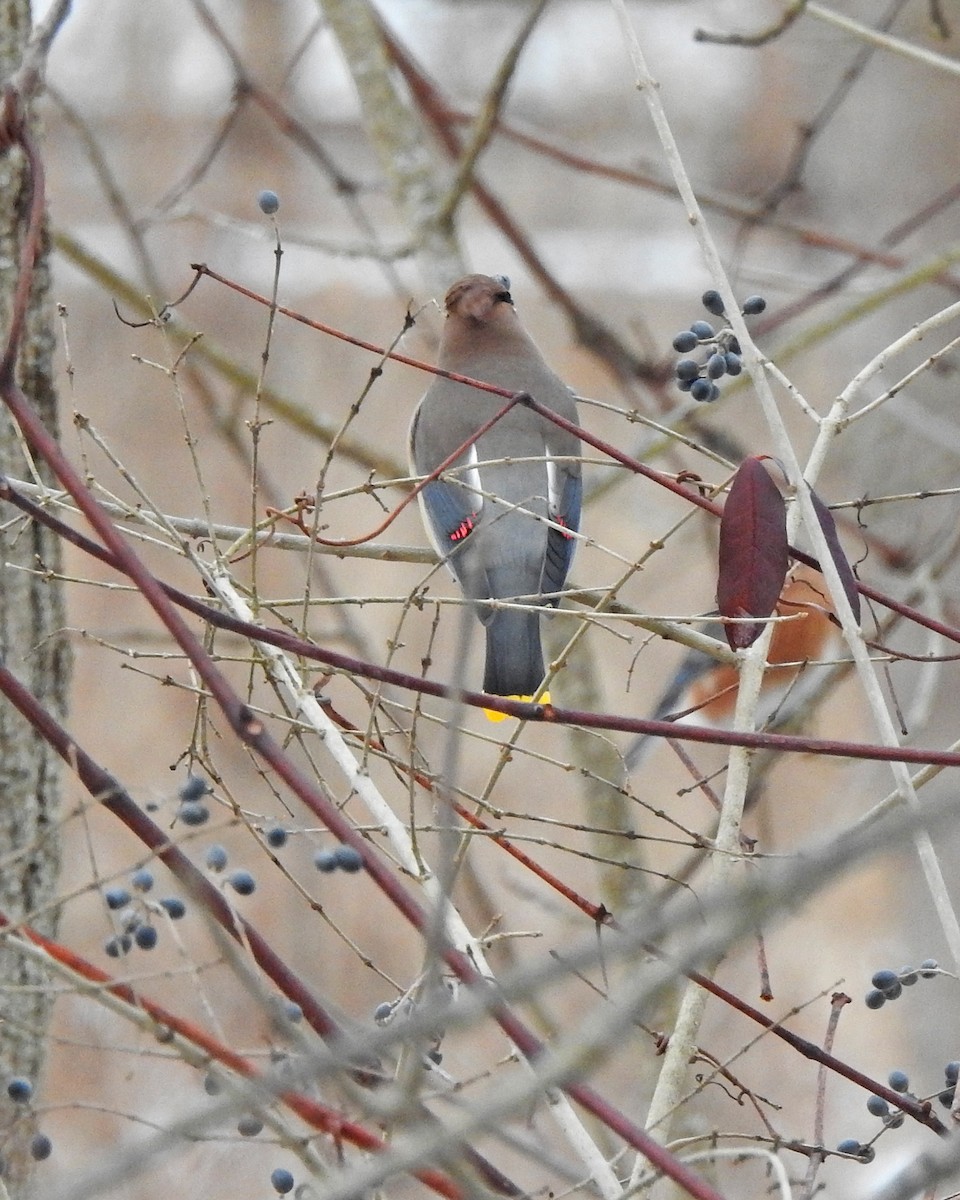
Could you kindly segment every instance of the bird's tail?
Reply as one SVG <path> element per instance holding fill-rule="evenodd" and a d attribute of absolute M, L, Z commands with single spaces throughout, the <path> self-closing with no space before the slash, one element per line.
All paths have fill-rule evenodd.
<path fill-rule="evenodd" d="M 545 672 L 540 639 L 539 614 L 534 612 L 514 611 L 505 609 L 496 613 L 486 626 L 486 661 L 484 679 L 484 690 L 495 695 L 530 699 L 542 683 Z"/>

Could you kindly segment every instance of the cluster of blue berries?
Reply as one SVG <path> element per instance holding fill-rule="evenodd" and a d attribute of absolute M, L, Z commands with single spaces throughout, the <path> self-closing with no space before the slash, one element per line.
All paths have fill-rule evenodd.
<path fill-rule="evenodd" d="M 867 1100 L 866 1107 L 870 1114 L 881 1119 L 885 1128 L 898 1128 L 904 1124 L 905 1116 L 902 1111 L 891 1109 L 886 1099 L 877 1095 L 870 1095 Z M 910 1089 L 909 1079 L 906 1073 L 901 1070 L 897 1069 L 890 1072 L 888 1078 L 888 1084 L 891 1090 L 906 1095 Z"/>
<path fill-rule="evenodd" d="M 152 950 L 157 944 L 159 937 L 158 929 L 151 919 L 162 909 L 172 920 L 179 920 L 186 914 L 186 906 L 179 897 L 165 897 L 154 902 L 144 899 L 154 886 L 154 878 L 149 870 L 142 868 L 131 873 L 129 884 L 136 896 L 125 886 L 115 885 L 104 890 L 103 896 L 108 908 L 118 914 L 119 931 L 104 942 L 104 950 L 109 957 L 118 958 L 127 954 L 135 946 L 143 950 Z"/>
<path fill-rule="evenodd" d="M 342 844 L 332 849 L 326 849 L 317 851 L 314 856 L 314 864 L 317 870 L 323 873 L 330 873 L 337 870 L 341 870 L 348 873 L 356 873 L 363 869 L 363 859 L 360 853 L 349 845 Z"/>
<path fill-rule="evenodd" d="M 8 1098 L 16 1105 L 28 1109 L 31 1104 L 34 1089 L 31 1081 L 24 1077 L 11 1077 L 7 1082 L 6 1089 Z M 31 1138 L 29 1146 L 29 1153 L 35 1161 L 42 1161 L 50 1157 L 53 1149 L 53 1144 L 49 1136 L 38 1131 Z M 3 1162 L 0 1158 L 0 1175 L 3 1175 Z"/>
<path fill-rule="evenodd" d="M 884 1129 L 900 1128 L 904 1123 L 906 1114 L 897 1109 L 893 1109 L 884 1097 L 874 1094 L 868 1097 L 866 1106 L 869 1113 L 882 1120 Z M 960 1069 L 960 1060 L 946 1063 L 944 1070 L 944 1087 L 938 1094 L 939 1101 L 946 1108 L 950 1109 L 954 1101 Z M 845 1139 L 836 1145 L 838 1153 L 854 1155 L 864 1162 L 870 1162 L 875 1157 L 872 1145 L 859 1143 L 856 1139 Z M 892 1091 L 911 1096 L 921 1104 L 926 1100 L 911 1093 L 909 1077 L 903 1070 L 895 1069 L 888 1074 L 888 1085 Z"/>
<path fill-rule="evenodd" d="M 673 349 L 685 356 L 698 349 L 705 351 L 701 358 L 683 357 L 676 365 L 675 372 L 680 390 L 689 393 L 695 401 L 710 403 L 718 399 L 720 391 L 716 381 L 725 375 L 736 376 L 742 372 L 741 347 L 728 323 L 718 330 L 707 321 L 699 320 L 692 323 L 690 328 L 679 333 L 673 339 Z M 723 301 L 718 291 L 710 289 L 702 295 L 702 303 L 709 312 L 718 317 L 726 316 Z M 766 302 L 761 296 L 751 296 L 744 303 L 741 311 L 744 316 L 756 315 L 765 310 Z"/>
<path fill-rule="evenodd" d="M 158 931 L 149 918 L 162 907 L 173 920 L 185 916 L 186 907 L 180 898 L 167 898 L 151 903 L 141 898 L 154 887 L 153 875 L 143 868 L 130 876 L 130 887 L 141 896 L 139 905 L 134 906 L 131 892 L 125 887 L 112 887 L 105 890 L 104 897 L 110 910 L 121 912 L 118 919 L 119 931 L 106 941 L 105 952 L 116 959 L 126 954 L 135 946 L 145 950 L 154 949 L 158 940 Z M 210 785 L 202 776 L 190 773 L 178 793 L 177 821 L 189 827 L 203 826 L 209 819 L 211 813 L 205 798 L 211 793 Z M 349 845 L 339 845 L 332 849 L 318 850 L 314 856 L 314 866 L 324 874 L 340 870 L 350 874 L 362 871 L 364 864 L 361 853 Z M 248 869 L 235 869 L 224 875 L 223 883 L 240 896 L 251 896 L 257 889 L 256 879 Z M 216 842 L 207 848 L 204 861 L 209 872 L 220 875 L 227 871 L 229 856 L 226 847 Z M 289 831 L 277 822 L 262 830 L 265 844 L 274 851 L 283 848 L 288 841 Z M 157 804 L 149 804 L 147 809 L 156 809 Z"/>
<path fill-rule="evenodd" d="M 200 776 L 191 774 L 179 791 L 178 796 L 180 803 L 176 819 L 183 824 L 192 827 L 197 827 L 206 823 L 210 816 L 210 810 L 204 799 L 211 791 L 209 784 Z"/>
<path fill-rule="evenodd" d="M 865 997 L 866 1007 L 875 1010 L 881 1008 L 885 1002 L 897 999 L 905 986 L 913 986 L 921 978 L 932 978 L 940 973 L 939 965 L 935 959 L 925 959 L 918 968 L 906 965 L 897 971 L 888 968 L 880 969 L 871 978 L 872 987 Z"/>
<path fill-rule="evenodd" d="M 254 877 L 249 871 L 242 869 L 236 869 L 225 876 L 225 883 L 229 886 L 239 895 L 248 896 L 254 893 L 257 885 Z M 221 844 L 215 843 L 208 847 L 205 856 L 205 864 L 210 871 L 216 874 L 221 874 L 226 870 L 229 860 L 228 852 Z"/>
<path fill-rule="evenodd" d="M 332 849 L 321 849 L 316 852 L 313 859 L 316 869 L 325 874 L 340 870 L 349 873 L 357 873 L 363 869 L 363 858 L 357 850 L 347 845 L 340 845 Z M 235 870 L 226 876 L 226 883 L 241 895 L 251 895 L 256 888 L 256 882 L 248 870 Z M 229 860 L 227 849 L 219 844 L 213 844 L 206 850 L 205 861 L 208 870 L 218 874 L 226 870 Z M 264 831 L 264 840 L 271 849 L 280 849 L 286 844 L 289 834 L 281 825 L 274 825 Z"/>

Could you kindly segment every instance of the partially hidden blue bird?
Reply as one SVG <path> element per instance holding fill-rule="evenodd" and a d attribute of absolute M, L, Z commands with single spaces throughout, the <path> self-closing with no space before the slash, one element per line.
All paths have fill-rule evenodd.
<path fill-rule="evenodd" d="M 580 438 L 518 403 L 436 479 L 428 482 L 418 496 L 427 535 L 475 608 L 487 634 L 483 690 L 499 696 L 530 700 L 545 678 L 538 612 L 486 606 L 484 600 L 556 605 L 572 560 L 581 511 Z M 550 368 L 517 317 L 507 277 L 472 274 L 452 285 L 445 298 L 446 317 L 439 349 L 439 367 L 516 392 L 525 392 L 574 424 L 578 417 L 573 393 Z M 410 432 L 410 458 L 414 475 L 429 475 L 505 405 L 504 398 L 437 375 L 414 414 Z M 487 709 L 489 717 L 502 720 L 501 714 Z"/>

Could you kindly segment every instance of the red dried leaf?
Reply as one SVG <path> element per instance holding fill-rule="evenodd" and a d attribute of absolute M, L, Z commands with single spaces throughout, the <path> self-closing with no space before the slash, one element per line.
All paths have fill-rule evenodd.
<path fill-rule="evenodd" d="M 860 596 L 855 576 L 840 544 L 834 519 L 831 512 L 811 488 L 810 496 L 820 525 L 855 619 L 859 625 L 861 611 Z"/>
<path fill-rule="evenodd" d="M 720 524 L 719 563 L 717 601 L 721 616 L 740 618 L 749 617 L 766 618 L 773 614 L 784 585 L 788 564 L 785 503 L 779 490 L 758 457 L 750 457 L 741 464 L 726 500 Z M 724 625 L 728 642 L 733 649 L 747 648 L 760 636 L 764 627 L 762 621 L 750 623 Z"/>

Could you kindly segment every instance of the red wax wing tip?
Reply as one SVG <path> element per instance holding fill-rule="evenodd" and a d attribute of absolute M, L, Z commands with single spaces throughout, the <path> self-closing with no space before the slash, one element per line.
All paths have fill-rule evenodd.
<path fill-rule="evenodd" d="M 464 539 L 472 532 L 475 527 L 475 515 L 464 520 L 449 536 L 450 541 L 459 541 Z"/>

